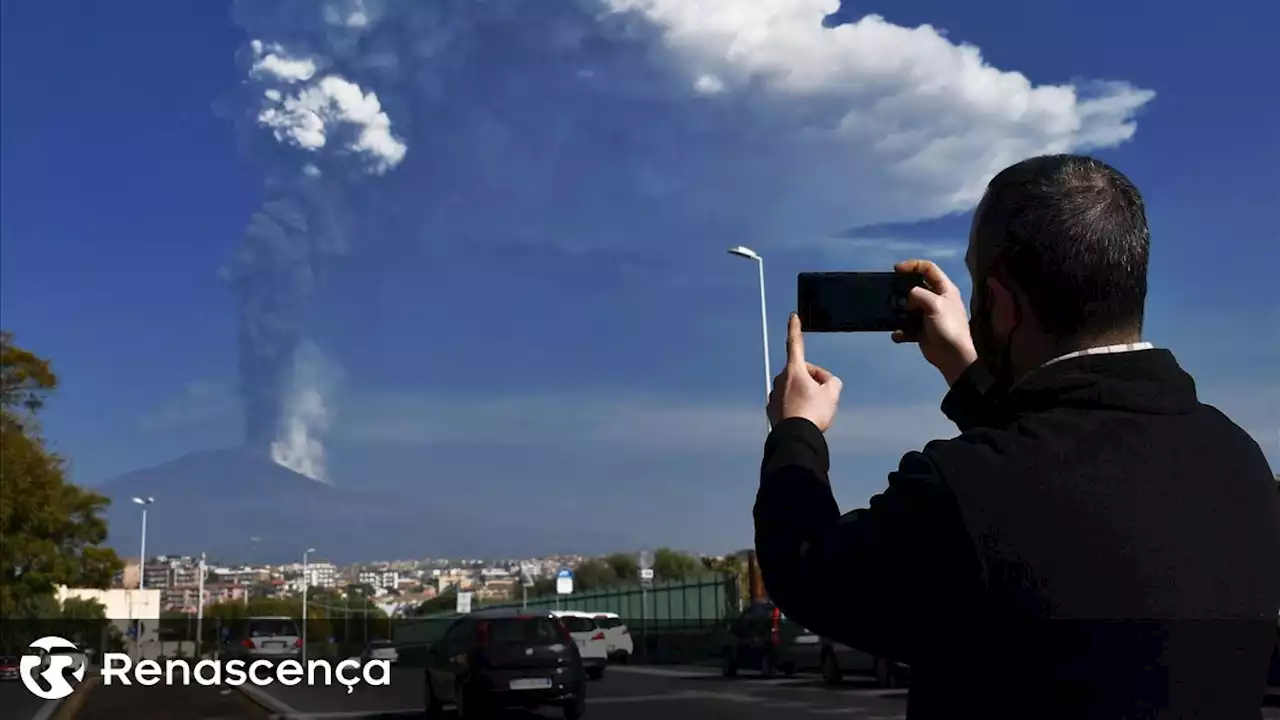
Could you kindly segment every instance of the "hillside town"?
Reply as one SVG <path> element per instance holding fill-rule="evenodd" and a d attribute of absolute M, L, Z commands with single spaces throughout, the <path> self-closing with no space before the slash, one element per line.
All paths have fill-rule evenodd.
<path fill-rule="evenodd" d="M 199 557 L 160 555 L 148 557 L 142 564 L 137 557 L 125 558 L 123 569 L 113 578 L 112 589 L 159 591 L 160 612 L 194 614 L 203 606 L 300 595 L 304 588 L 351 597 L 366 598 L 388 616 L 401 617 L 412 614 L 422 603 L 451 592 L 468 592 L 475 601 L 482 603 L 519 599 L 523 575 L 531 585 L 549 582 L 562 568 L 579 568 L 597 559 L 583 555 L 560 555 L 521 559 L 430 558 L 417 560 L 376 561 L 342 566 L 322 560 L 281 564 L 234 564 L 203 560 Z M 710 569 L 726 561 L 719 557 L 706 557 L 701 564 Z"/>

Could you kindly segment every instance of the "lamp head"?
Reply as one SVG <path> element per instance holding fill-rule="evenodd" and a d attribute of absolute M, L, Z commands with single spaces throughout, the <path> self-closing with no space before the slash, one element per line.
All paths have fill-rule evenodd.
<path fill-rule="evenodd" d="M 152 497 L 133 497 L 132 500 L 134 503 L 145 507 L 146 506 L 154 503 L 155 499 Z"/>
<path fill-rule="evenodd" d="M 751 249 L 744 246 L 736 246 L 726 250 L 731 254 L 741 257 L 757 261 L 761 260 L 761 256 Z"/>

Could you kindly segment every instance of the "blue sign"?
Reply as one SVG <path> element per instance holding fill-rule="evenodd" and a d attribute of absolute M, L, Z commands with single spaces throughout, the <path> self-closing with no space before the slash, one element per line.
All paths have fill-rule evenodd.
<path fill-rule="evenodd" d="M 567 568 L 562 568 L 557 575 L 558 578 L 572 578 L 574 575 L 571 569 Z"/>

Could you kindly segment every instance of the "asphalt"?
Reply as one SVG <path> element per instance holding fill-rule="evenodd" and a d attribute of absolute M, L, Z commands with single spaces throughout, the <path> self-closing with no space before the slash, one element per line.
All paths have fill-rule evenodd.
<path fill-rule="evenodd" d="M 0 682 L 0 708 L 3 708 L 3 719 L 7 720 L 11 717 L 17 720 L 29 720 L 34 717 L 47 705 L 54 707 L 58 703 L 50 703 L 34 696 L 28 691 L 20 680 L 5 680 Z"/>
<path fill-rule="evenodd" d="M 590 683 L 587 717 L 614 720 L 700 720 L 710 717 L 730 717 L 743 720 L 820 720 L 824 718 L 849 718 L 853 720 L 905 720 L 906 691 L 876 689 L 869 681 L 855 678 L 831 688 L 815 676 L 804 674 L 791 678 L 766 679 L 748 676 L 729 680 L 706 668 L 628 666 L 610 668 L 604 679 Z M 328 687 L 272 685 L 266 689 L 192 686 L 182 687 L 106 686 L 99 681 L 88 688 L 74 720 L 303 720 L 390 720 L 422 717 L 422 670 L 406 668 L 393 670 L 389 685 L 376 687 L 355 685 L 350 693 L 340 684 Z M 50 705 L 28 694 L 20 682 L 0 682 L 0 715 L 5 720 L 48 719 Z M 559 716 L 550 710 L 536 713 L 513 712 L 503 716 L 508 720 L 532 720 Z M 1262 719 L 1280 720 L 1280 696 L 1272 707 L 1263 708 Z M 52 716 L 61 719 L 64 712 Z"/>
<path fill-rule="evenodd" d="M 757 678 L 726 679 L 706 668 L 632 667 L 611 667 L 604 678 L 589 685 L 586 716 L 622 720 L 660 717 L 664 720 L 687 720 L 730 716 L 747 720 L 782 720 L 833 717 L 849 717 L 861 720 L 904 720 L 906 691 L 885 691 L 872 687 L 870 682 L 849 682 L 832 689 L 813 676 L 768 680 Z M 349 694 L 345 687 L 272 686 L 259 698 L 279 716 L 296 720 L 363 717 L 388 719 L 422 717 L 423 677 L 421 669 L 394 669 L 388 686 L 354 686 Z M 516 711 L 505 714 L 510 719 L 557 717 L 553 708 L 535 713 Z"/>

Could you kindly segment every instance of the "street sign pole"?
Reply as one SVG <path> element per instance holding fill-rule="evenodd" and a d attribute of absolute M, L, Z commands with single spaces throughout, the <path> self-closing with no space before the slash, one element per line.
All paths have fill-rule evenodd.
<path fill-rule="evenodd" d="M 639 553 L 638 560 L 640 580 L 642 592 L 642 661 L 648 661 L 648 634 L 647 630 L 648 614 L 648 590 L 652 587 L 654 575 L 653 565 L 655 558 L 651 551 L 646 550 Z"/>

